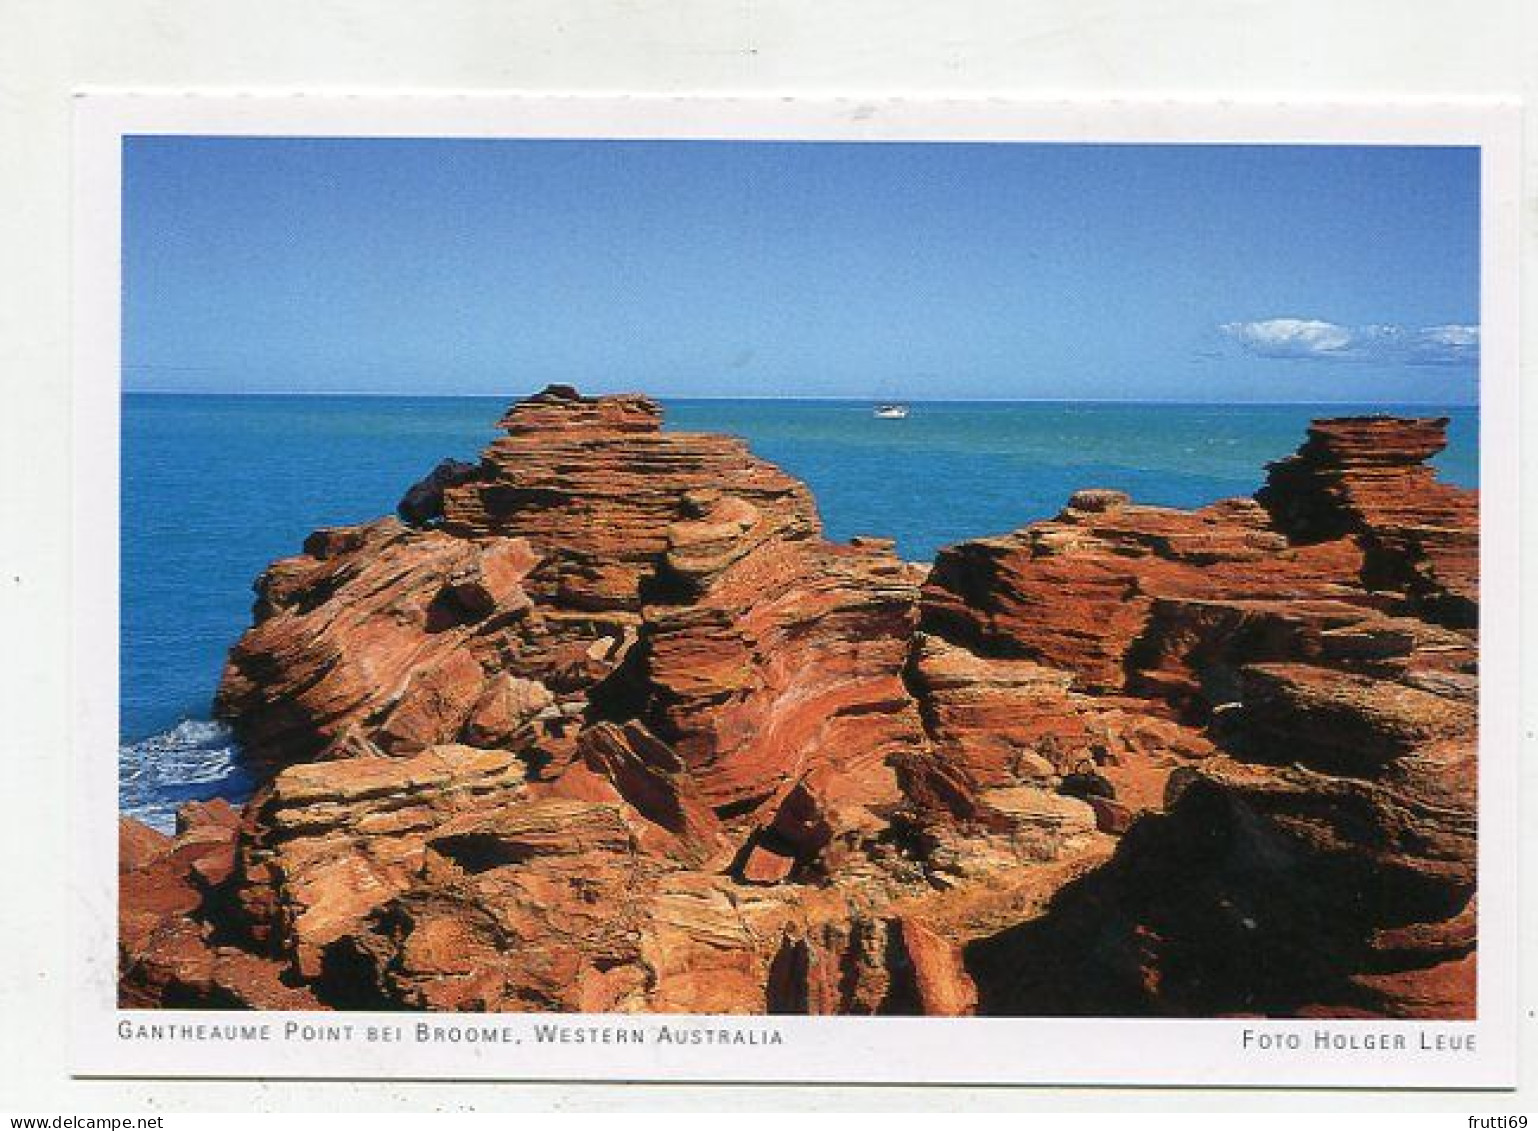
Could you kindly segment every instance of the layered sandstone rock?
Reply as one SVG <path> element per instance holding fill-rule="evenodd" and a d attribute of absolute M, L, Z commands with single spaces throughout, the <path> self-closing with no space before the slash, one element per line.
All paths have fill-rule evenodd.
<path fill-rule="evenodd" d="M 120 822 L 119 885 L 119 1004 L 123 1007 L 298 1009 L 323 1008 L 315 994 L 289 975 L 283 963 L 232 942 L 220 924 L 232 915 L 221 897 L 235 864 L 239 817 L 227 804 L 216 802 L 205 806 L 189 805 L 181 812 L 174 840 L 126 818 Z"/>
<path fill-rule="evenodd" d="M 217 703 L 268 780 L 240 815 L 218 805 L 188 809 L 175 839 L 123 823 L 121 990 L 126 1004 L 308 1008 L 867 1013 L 1248 1012 L 1463 1016 L 1472 1005 L 1475 667 L 1473 495 L 1437 484 L 1420 462 L 1441 446 L 1437 421 L 1320 421 L 1299 455 L 1276 465 L 1259 502 L 1232 499 L 1192 512 L 1137 505 L 1116 491 L 1081 490 L 1056 519 L 943 551 L 931 571 L 901 563 L 888 540 L 826 541 L 807 488 L 728 437 L 663 432 L 659 407 L 642 396 L 588 398 L 558 386 L 513 406 L 479 464 L 445 462 L 407 493 L 397 518 L 319 532 L 260 579 L 253 626 L 232 651 Z"/>
<path fill-rule="evenodd" d="M 1437 481 L 1426 461 L 1445 448 L 1447 418 L 1352 417 L 1315 422 L 1298 453 L 1271 466 L 1268 483 L 1257 497 L 1272 513 L 1279 528 L 1296 540 L 1311 541 L 1357 535 L 1367 555 L 1365 582 L 1399 592 L 1413 611 L 1454 627 L 1475 627 L 1478 607 L 1477 495 Z"/>
<path fill-rule="evenodd" d="M 1226 503 L 1187 515 L 1097 498 L 1016 535 L 942 553 L 926 594 L 925 624 L 980 652 L 994 668 L 1050 660 L 1102 692 L 1136 693 L 1177 726 L 1199 726 L 1210 753 L 1164 775 L 1166 813 L 1132 824 L 1110 863 L 1060 892 L 1045 915 L 975 940 L 966 953 L 984 1012 L 1472 1016 L 1477 642 L 1459 602 L 1473 601 L 1477 540 L 1475 495 L 1438 483 L 1420 462 L 1443 446 L 1442 421 L 1354 419 L 1318 422 L 1299 455 L 1275 464 L 1260 498 L 1270 521 L 1251 506 Z M 1445 558 L 1416 556 L 1435 529 Z"/>

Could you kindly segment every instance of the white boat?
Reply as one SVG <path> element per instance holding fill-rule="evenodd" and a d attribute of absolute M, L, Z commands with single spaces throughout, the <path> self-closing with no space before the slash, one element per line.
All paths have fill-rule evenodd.
<path fill-rule="evenodd" d="M 906 404 L 894 403 L 885 403 L 877 406 L 874 410 L 874 417 L 881 419 L 905 419 L 909 414 L 909 409 Z"/>

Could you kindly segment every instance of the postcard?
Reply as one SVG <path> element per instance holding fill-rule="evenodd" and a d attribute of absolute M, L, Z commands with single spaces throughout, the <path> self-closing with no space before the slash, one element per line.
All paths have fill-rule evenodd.
<path fill-rule="evenodd" d="M 669 98 L 232 96 L 96 93 L 77 103 L 76 589 L 74 1070 L 85 1076 L 1483 1087 L 1514 1084 L 1517 1034 L 1516 111 L 1500 103 L 1266 104 Z"/>

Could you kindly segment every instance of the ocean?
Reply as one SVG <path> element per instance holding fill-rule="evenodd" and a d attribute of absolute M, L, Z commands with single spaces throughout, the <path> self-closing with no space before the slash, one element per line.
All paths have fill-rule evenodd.
<path fill-rule="evenodd" d="M 305 535 L 319 526 L 349 524 L 391 513 L 404 490 L 445 457 L 475 459 L 511 397 L 227 396 L 126 394 L 122 417 L 120 809 L 167 830 L 183 801 L 219 797 L 242 800 L 253 787 L 226 728 L 210 720 L 210 706 L 227 650 L 249 624 L 253 581 L 271 560 L 298 552 Z M 1449 448 L 1436 459 L 1441 477 L 1460 485 L 1478 486 L 1477 409 L 1387 405 L 1220 405 L 1087 402 L 916 402 L 905 420 L 877 420 L 868 401 L 740 400 L 664 400 L 668 429 L 733 433 L 813 488 L 830 538 L 887 535 L 909 560 L 928 561 L 944 544 L 1005 532 L 1058 512 L 1071 492 L 1089 486 L 1125 489 L 1139 502 L 1189 507 L 1256 490 L 1265 465 L 1294 451 L 1313 417 L 1372 412 L 1451 416 Z"/>

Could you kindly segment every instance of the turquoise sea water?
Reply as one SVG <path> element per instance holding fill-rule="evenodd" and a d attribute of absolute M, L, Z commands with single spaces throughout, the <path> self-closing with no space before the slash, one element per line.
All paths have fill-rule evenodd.
<path fill-rule="evenodd" d="M 187 799 L 242 795 L 251 788 L 227 732 L 207 717 L 226 651 L 249 623 L 252 580 L 275 558 L 297 553 L 305 535 L 317 526 L 356 523 L 392 512 L 403 490 L 444 457 L 473 458 L 490 439 L 508 398 L 206 396 L 130 394 L 123 399 L 122 500 L 120 798 L 122 808 L 166 827 L 176 806 Z M 1477 486 L 1477 412 L 1473 409 L 1383 405 L 1215 405 L 1058 402 L 1004 403 L 916 402 L 906 420 L 876 420 L 867 401 L 678 400 L 665 402 L 668 428 L 739 434 L 755 451 L 811 484 L 831 538 L 885 534 L 909 560 L 929 560 L 941 545 L 1007 531 L 1057 512 L 1073 490 L 1092 486 L 1122 488 L 1144 502 L 1190 507 L 1257 489 L 1266 463 L 1294 451 L 1312 417 L 1377 411 L 1452 417 L 1449 448 L 1436 460 L 1441 474 L 1454 483 Z"/>

